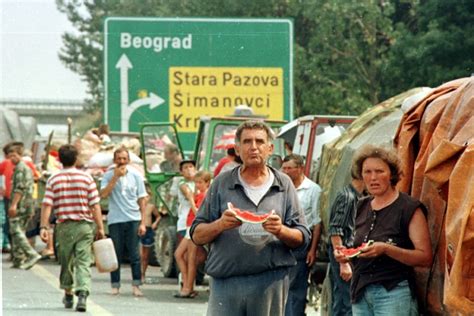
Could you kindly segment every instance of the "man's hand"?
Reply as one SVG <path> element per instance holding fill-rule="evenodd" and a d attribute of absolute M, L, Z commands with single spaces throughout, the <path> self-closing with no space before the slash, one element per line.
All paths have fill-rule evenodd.
<path fill-rule="evenodd" d="M 316 252 L 310 251 L 309 251 L 306 258 L 306 263 L 308 267 L 312 267 L 313 265 L 316 261 Z"/>
<path fill-rule="evenodd" d="M 236 218 L 236 216 L 235 212 L 228 209 L 227 209 L 217 221 L 218 221 L 220 230 L 223 231 L 235 228 L 241 225 L 242 223 L 241 221 Z"/>
<path fill-rule="evenodd" d="M 106 238 L 105 234 L 104 229 L 97 229 L 95 237 L 96 240 L 98 240 Z"/>
<path fill-rule="evenodd" d="M 350 281 L 350 280 L 352 276 L 352 269 L 349 263 L 340 263 L 340 276 L 343 280 L 347 282 Z"/>
<path fill-rule="evenodd" d="M 121 177 L 125 175 L 126 173 L 127 167 L 126 165 L 122 165 L 120 166 L 116 166 L 114 170 L 114 176 L 118 178 L 119 177 Z"/>
<path fill-rule="evenodd" d="M 278 237 L 283 227 L 283 225 L 280 216 L 276 215 L 277 214 L 273 214 L 268 217 L 268 218 L 262 225 L 265 230 L 274 235 Z"/>
<path fill-rule="evenodd" d="M 146 225 L 143 223 L 142 222 L 139 226 L 138 231 L 138 236 L 140 236 L 140 237 L 145 235 L 146 231 Z"/>
<path fill-rule="evenodd" d="M 40 229 L 40 237 L 43 242 L 46 243 L 49 241 L 49 237 L 50 235 L 48 229 Z"/>
<path fill-rule="evenodd" d="M 16 216 L 17 214 L 17 206 L 15 204 L 11 204 L 13 205 L 10 205 L 8 212 L 8 216 L 12 218 Z"/>

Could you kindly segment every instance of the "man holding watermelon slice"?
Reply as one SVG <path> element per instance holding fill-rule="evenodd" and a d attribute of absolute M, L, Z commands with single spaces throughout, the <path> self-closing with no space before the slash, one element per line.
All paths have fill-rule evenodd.
<path fill-rule="evenodd" d="M 243 161 L 241 166 L 222 173 L 213 182 L 191 228 L 190 233 L 193 241 L 198 245 L 211 244 L 205 271 L 211 276 L 208 315 L 283 315 L 289 288 L 289 269 L 297 263 L 291 249 L 308 247 L 311 235 L 305 223 L 304 215 L 300 209 L 296 191 L 291 181 L 287 176 L 267 165 L 267 159 L 272 154 L 274 133 L 267 124 L 261 121 L 246 121 L 240 125 L 236 132 L 236 151 Z"/>

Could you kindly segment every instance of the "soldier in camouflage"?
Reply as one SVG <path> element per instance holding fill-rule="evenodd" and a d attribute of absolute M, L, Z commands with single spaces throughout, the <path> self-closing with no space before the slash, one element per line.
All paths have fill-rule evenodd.
<path fill-rule="evenodd" d="M 12 191 L 11 200 L 8 212 L 12 245 L 12 249 L 11 253 L 14 268 L 29 269 L 41 259 L 41 256 L 33 249 L 29 243 L 25 233 L 26 228 L 29 221 L 32 217 L 34 213 L 33 188 L 34 184 L 32 172 L 26 164 L 22 161 L 23 147 L 23 143 L 16 143 L 8 147 L 7 156 L 15 166 L 14 173 L 12 179 Z"/>

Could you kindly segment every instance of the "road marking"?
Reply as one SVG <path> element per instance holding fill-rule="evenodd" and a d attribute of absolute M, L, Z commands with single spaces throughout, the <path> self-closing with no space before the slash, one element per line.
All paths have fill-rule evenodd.
<path fill-rule="evenodd" d="M 57 291 L 62 292 L 58 287 L 59 280 L 50 272 L 40 265 L 36 265 L 31 268 L 32 272 L 50 284 L 54 288 L 59 290 Z M 87 311 L 93 315 L 112 316 L 113 314 L 108 311 L 88 298 L 87 303 Z"/>

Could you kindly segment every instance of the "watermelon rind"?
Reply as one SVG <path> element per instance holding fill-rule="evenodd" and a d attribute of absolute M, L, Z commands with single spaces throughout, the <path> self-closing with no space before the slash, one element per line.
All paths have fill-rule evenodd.
<path fill-rule="evenodd" d="M 269 215 L 260 220 L 253 220 L 247 219 L 243 217 L 238 214 L 236 214 L 236 218 L 243 222 L 256 224 L 263 223 L 267 221 L 269 217 L 272 213 L 266 215 Z M 259 214 L 254 214 L 257 215 Z"/>
<path fill-rule="evenodd" d="M 258 224 L 263 223 L 267 221 L 270 215 L 274 214 L 274 210 L 267 214 L 254 214 L 257 215 L 267 215 L 266 217 L 259 220 L 253 219 L 249 219 L 242 216 L 238 212 L 230 202 L 228 204 L 228 209 L 234 212 L 237 219 L 241 221 L 242 222 L 250 223 L 254 224 Z"/>
<path fill-rule="evenodd" d="M 362 252 L 362 250 L 360 250 L 358 251 L 353 254 L 349 255 L 345 255 L 345 257 L 350 259 L 356 257 L 358 257 Z M 365 249 L 367 247 L 371 246 L 374 242 L 373 240 L 369 240 L 367 243 L 367 245 L 363 248 Z"/>

